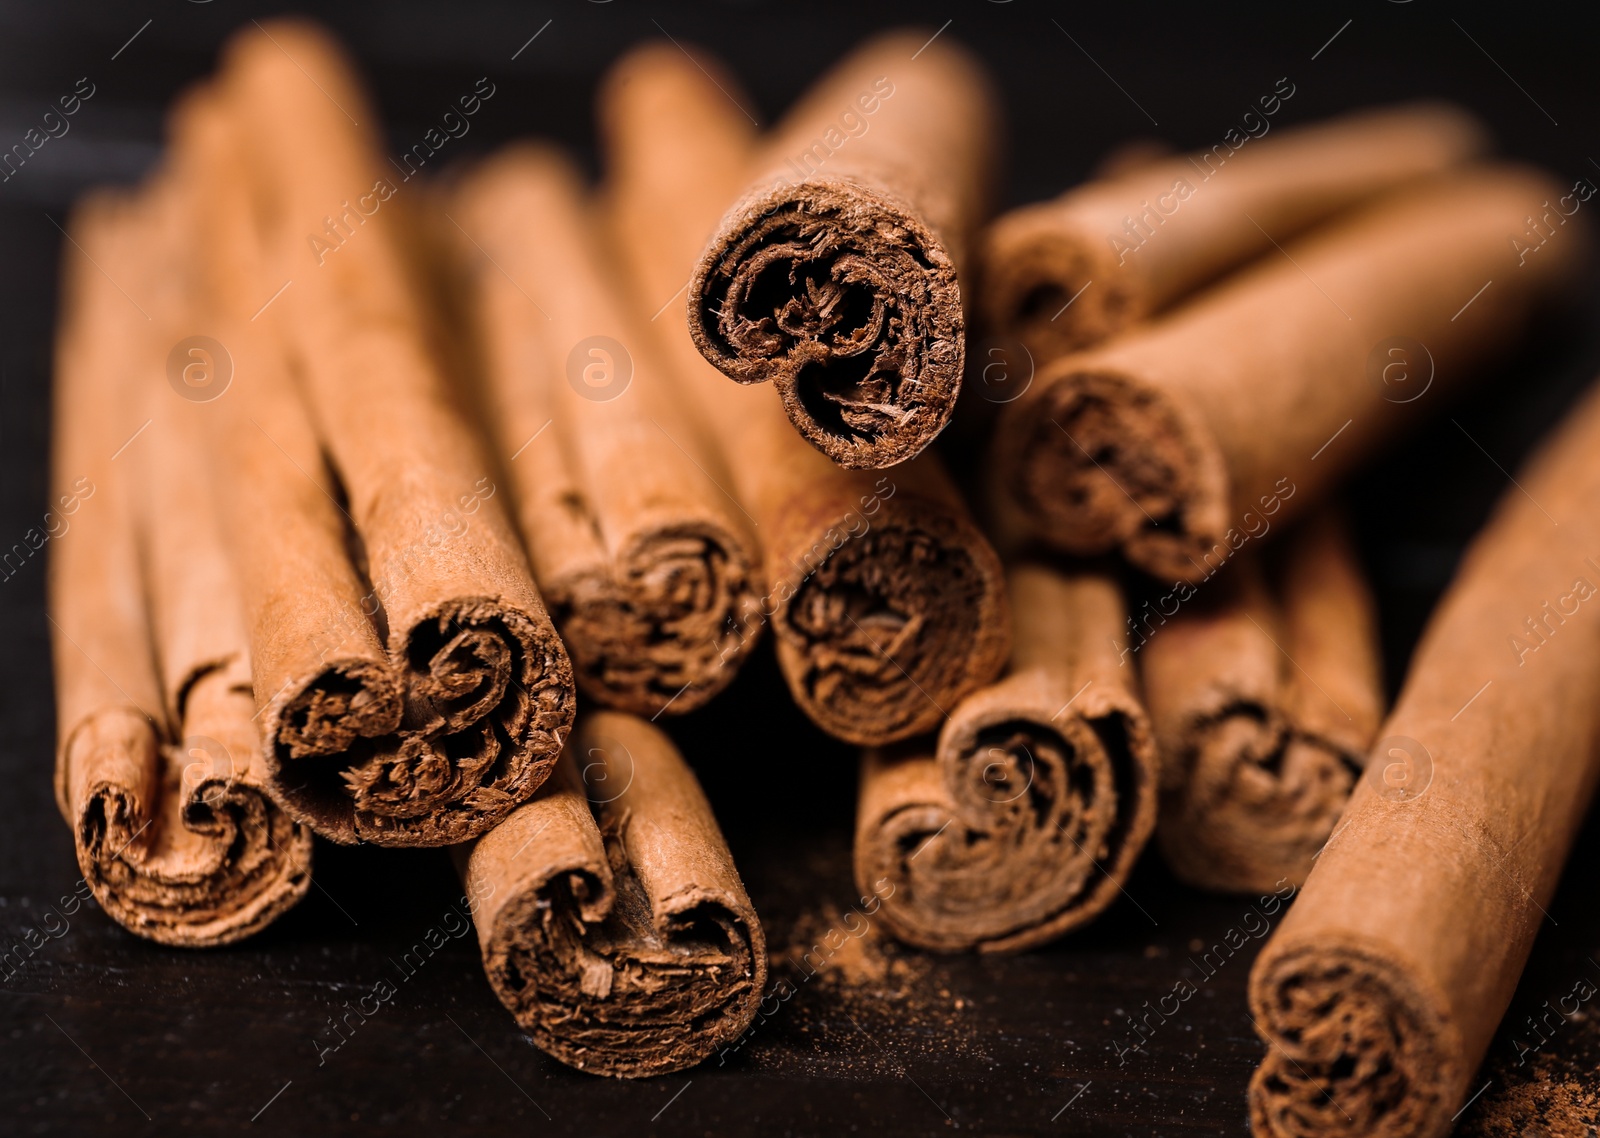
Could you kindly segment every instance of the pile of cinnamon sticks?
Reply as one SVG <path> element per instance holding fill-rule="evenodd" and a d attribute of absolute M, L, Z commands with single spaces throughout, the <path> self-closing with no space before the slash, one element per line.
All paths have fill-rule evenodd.
<path fill-rule="evenodd" d="M 1373 600 L 1336 491 L 1351 473 L 1501 364 L 1588 257 L 1574 190 L 1488 156 L 1484 132 L 1460 110 L 1431 104 L 1369 111 L 1190 156 L 1131 153 L 1059 198 L 992 217 L 998 103 L 980 66 L 948 37 L 892 33 L 857 47 L 766 134 L 754 130 L 724 64 L 674 45 L 644 45 L 614 64 L 598 95 L 605 181 L 594 189 L 556 147 L 521 142 L 429 181 L 385 159 L 372 109 L 340 48 L 311 25 L 252 26 L 173 110 L 165 160 L 143 185 L 87 198 L 72 222 L 57 357 L 53 495 L 77 511 L 77 537 L 52 546 L 50 599 L 60 711 L 56 790 L 95 898 L 130 931 L 173 945 L 223 945 L 262 929 L 307 892 L 313 840 L 452 848 L 494 990 L 539 1047 L 576 1068 L 635 1077 L 692 1066 L 744 1032 L 763 996 L 768 958 L 760 924 L 696 778 L 659 724 L 715 700 L 767 637 L 795 704 L 823 730 L 862 749 L 855 872 L 892 935 L 929 951 L 1015 952 L 1062 936 L 1110 907 L 1152 836 L 1175 876 L 1205 890 L 1301 894 L 1254 968 L 1251 1015 L 1269 1047 L 1249 1091 L 1260 1135 L 1445 1133 L 1510 996 L 1600 769 L 1600 640 L 1582 603 L 1599 588 L 1600 393 L 1575 410 L 1476 540 L 1387 710 Z M 1003 344 L 1008 383 L 993 387 L 978 339 Z"/>

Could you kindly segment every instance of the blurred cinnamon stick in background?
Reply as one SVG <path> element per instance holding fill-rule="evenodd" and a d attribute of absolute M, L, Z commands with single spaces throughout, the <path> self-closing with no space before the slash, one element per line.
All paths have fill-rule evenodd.
<path fill-rule="evenodd" d="M 555 150 L 523 145 L 494 156 L 456 193 L 447 225 L 469 266 L 469 322 L 476 324 L 486 405 L 536 576 L 572 655 L 580 685 L 599 704 L 650 716 L 691 711 L 727 686 L 757 639 L 743 634 L 746 613 L 756 605 L 758 567 L 752 521 L 731 494 L 699 426 L 686 414 L 650 334 L 640 332 L 622 297 L 615 259 L 600 244 L 576 170 Z"/>
<path fill-rule="evenodd" d="M 245 215 L 261 219 L 261 255 L 253 283 L 264 303 L 254 317 L 282 335 L 318 437 L 337 475 L 333 496 L 348 517 L 368 588 L 362 606 L 386 633 L 391 682 L 400 684 L 404 708 L 396 729 L 360 718 L 389 698 L 317 663 L 309 650 L 327 631 L 291 605 L 273 611 L 278 623 L 253 622 L 272 650 L 256 650 L 296 683 L 281 693 L 257 687 L 286 776 L 286 798 L 327 837 L 399 845 L 430 845 L 467 840 L 507 816 L 548 774 L 574 710 L 570 667 L 501 503 L 484 484 L 491 467 L 443 379 L 433 313 L 424 307 L 405 251 L 413 242 L 402 215 L 409 207 L 377 153 L 370 112 L 344 59 L 328 39 L 304 24 L 274 23 L 236 37 L 225 56 L 223 84 L 242 144 L 236 152 L 251 196 Z M 269 588 L 292 581 L 292 557 L 279 557 Z M 318 479 L 317 469 L 295 461 L 305 478 Z M 309 454 L 311 440 L 290 440 Z"/>
<path fill-rule="evenodd" d="M 1138 653 L 1155 734 L 1164 760 L 1159 842 L 1173 873 L 1191 884 L 1222 891 L 1271 892 L 1285 882 L 1301 885 L 1334 827 L 1362 768 L 1383 714 L 1377 612 L 1345 523 L 1335 511 L 1323 510 L 1307 518 L 1275 550 L 1247 552 L 1171 617 L 1152 628 Z"/>
<path fill-rule="evenodd" d="M 1246 131 L 1192 155 L 1138 161 L 1050 200 L 1014 209 L 992 223 L 982 240 L 983 274 L 978 300 L 989 328 L 1018 335 L 1040 363 L 1092 345 L 1144 319 L 1231 268 L 1260 255 L 1306 226 L 1404 183 L 1462 163 L 1487 148 L 1483 130 L 1467 113 L 1447 105 L 1425 104 L 1361 112 L 1267 136 L 1273 117 L 1295 93 L 1294 84 L 1282 79 L 1246 116 Z"/>
<path fill-rule="evenodd" d="M 637 1077 L 668 1073 L 694 1065 L 738 1037 L 752 1021 L 763 993 L 767 968 L 765 939 L 722 836 L 692 772 L 664 734 L 640 719 L 614 712 L 591 712 L 582 716 L 553 777 L 535 798 L 458 857 L 488 977 L 497 995 L 539 1047 L 571 1066 L 596 1074 Z"/>
<path fill-rule="evenodd" d="M 998 116 L 995 97 L 977 62 L 947 39 L 904 30 L 878 37 L 859 47 L 807 92 L 765 143 L 755 170 L 704 250 L 688 287 L 689 327 L 698 348 L 720 371 L 740 384 L 772 382 L 795 429 L 831 459 L 850 468 L 881 468 L 904 462 L 928 445 L 948 421 L 961 385 L 966 327 L 963 288 L 993 177 Z"/>
<path fill-rule="evenodd" d="M 1002 412 L 994 446 L 994 477 L 1022 510 L 1037 536 L 1064 551 L 1084 556 L 1119 549 L 1132 564 L 1165 581 L 1197 582 L 1213 574 L 1271 513 L 1275 525 L 1304 509 L 1379 445 L 1441 407 L 1488 358 L 1508 351 L 1538 305 L 1572 277 L 1587 248 L 1579 221 L 1522 264 L 1507 238 L 1523 231 L 1527 215 L 1560 193 L 1544 176 L 1518 168 L 1498 167 L 1459 172 L 1448 180 L 1401 191 L 1288 247 L 1148 326 L 1099 347 L 1054 361 Z"/>
<path fill-rule="evenodd" d="M 1422 637 L 1394 711 L 1382 726 L 1363 778 L 1297 901 L 1254 965 L 1249 993 L 1253 1015 L 1268 1048 L 1250 1086 L 1253 1131 L 1264 1136 L 1366 1135 L 1429 1138 L 1447 1133 L 1515 987 L 1600 773 L 1600 641 L 1588 603 L 1600 590 L 1600 523 L 1593 506 L 1600 493 L 1600 392 L 1592 389 L 1521 473 L 1469 550 Z"/>
<path fill-rule="evenodd" d="M 1015 622 L 1012 663 L 1005 678 L 967 697 L 951 711 L 932 754 L 925 743 L 907 743 L 897 755 L 870 751 L 863 760 L 854 854 L 856 882 L 866 892 L 885 880 L 894 886 L 882 901 L 882 918 L 898 938 L 934 950 L 1012 951 L 1035 947 L 1091 920 L 1115 900 L 1155 824 L 1158 771 L 1155 743 L 1138 693 L 1135 669 L 1125 659 L 1126 604 L 1115 580 L 1092 570 L 1066 571 L 1046 561 L 1021 559 L 1008 572 Z"/>
<path fill-rule="evenodd" d="M 848 741 L 876 746 L 936 728 L 958 700 L 993 677 L 1005 661 L 1010 625 L 999 558 L 974 524 L 935 455 L 924 455 L 883 475 L 842 469 L 804 443 L 789 426 L 772 389 L 730 384 L 699 356 L 680 324 L 659 313 L 651 324 L 678 389 L 712 433 L 733 491 L 754 520 L 764 559 L 764 590 L 742 633 L 751 638 L 770 621 L 781 667 L 797 704 L 824 729 Z M 733 83 L 713 59 L 691 60 L 676 48 L 651 45 L 618 62 L 601 90 L 600 111 L 608 173 L 607 195 L 616 242 L 646 307 L 655 310 L 682 288 L 725 203 L 746 179 L 755 133 L 722 91 Z"/>
<path fill-rule="evenodd" d="M 246 641 L 234 583 L 216 526 L 215 508 L 185 421 L 190 408 L 167 384 L 168 353 L 189 320 L 185 251 L 171 185 L 138 198 L 99 196 L 79 207 L 72 226 L 77 253 L 69 253 L 57 361 L 53 495 L 67 525 L 50 556 L 50 605 L 60 722 L 56 794 L 73 830 L 83 877 L 106 912 L 132 932 L 163 943 L 194 948 L 231 943 L 262 929 L 303 897 L 310 884 L 311 836 L 270 798 L 261 776 Z"/>

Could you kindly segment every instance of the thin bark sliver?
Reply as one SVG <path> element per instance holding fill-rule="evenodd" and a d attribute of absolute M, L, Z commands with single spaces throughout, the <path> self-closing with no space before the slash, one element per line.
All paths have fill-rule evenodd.
<path fill-rule="evenodd" d="M 968 513 L 936 455 L 926 453 L 888 472 L 844 470 L 797 437 L 768 385 L 731 385 L 701 357 L 681 327 L 664 314 L 651 323 L 673 383 L 711 435 L 727 484 L 752 518 L 763 555 L 763 591 L 740 632 L 748 640 L 771 624 L 781 669 L 797 704 L 827 732 L 861 745 L 882 745 L 935 729 L 956 702 L 994 677 L 1007 657 L 1010 623 L 1001 562 Z M 655 312 L 685 285 L 726 200 L 737 189 L 754 148 L 753 130 L 724 93 L 728 78 L 715 79 L 677 48 L 661 45 L 636 50 L 617 65 L 601 91 L 600 111 L 609 168 L 609 217 L 645 314 Z"/>
<path fill-rule="evenodd" d="M 1517 253 L 1511 239 L 1560 192 L 1545 177 L 1518 167 L 1476 168 L 1396 193 L 1291 245 L 1160 319 L 1089 351 L 1061 357 L 1043 369 L 1024 393 L 1003 409 L 996 437 L 994 477 L 1022 510 L 1037 536 L 1065 552 L 1086 556 L 1118 549 L 1137 567 L 1166 581 L 1195 582 L 1213 573 L 1270 513 L 1274 525 L 1299 512 L 1388 440 L 1440 409 L 1488 359 L 1508 351 L 1539 305 L 1571 277 L 1587 248 L 1580 216 L 1531 256 Z"/>
<path fill-rule="evenodd" d="M 767 964 L 764 935 L 707 803 L 692 772 L 664 734 L 643 720 L 612 711 L 583 715 L 554 776 L 534 799 L 459 856 L 488 977 L 498 996 L 537 1045 L 563 1062 L 595 1074 L 634 1077 L 664 1074 L 694 1065 L 737 1038 L 753 1020 L 765 983 Z"/>
<path fill-rule="evenodd" d="M 304 772 L 321 831 L 338 840 L 431 846 L 469 839 L 509 814 L 547 775 L 574 711 L 571 669 L 501 502 L 484 483 L 492 467 L 446 379 L 434 314 L 423 302 L 407 252 L 415 243 L 405 214 L 416 206 L 376 148 L 370 111 L 342 56 L 325 37 L 304 25 L 284 22 L 240 35 L 226 55 L 223 82 L 248 144 L 239 146 L 264 249 L 255 286 L 272 301 L 257 315 L 281 335 L 311 421 L 343 490 L 392 670 L 405 696 L 399 730 L 374 737 L 338 730 L 323 736 L 275 737 L 282 760 Z M 292 619 L 275 636 L 316 636 Z M 327 691 L 335 713 L 350 700 Z"/>
<path fill-rule="evenodd" d="M 1357 113 L 1278 133 L 1221 145 L 1192 155 L 1141 162 L 1129 170 L 1076 187 L 1054 200 L 1023 206 L 998 218 L 985 233 L 980 307 L 990 326 L 1017 334 L 1040 361 L 1092 345 L 1153 314 L 1229 269 L 1272 250 L 1272 242 L 1404 183 L 1458 165 L 1485 149 L 1482 128 L 1464 112 L 1448 105 L 1422 104 Z M 1263 97 L 1276 108 L 1283 101 L 1281 92 Z M 1255 114 L 1265 130 L 1271 127 L 1269 116 Z"/>
<path fill-rule="evenodd" d="M 835 461 L 851 468 L 882 468 L 921 452 L 948 422 L 961 384 L 966 326 L 960 275 L 966 272 L 977 225 L 983 220 L 997 131 L 994 95 L 975 61 L 947 38 L 897 31 L 860 47 L 808 92 L 768 140 L 745 193 L 728 211 L 696 269 L 688 290 L 689 326 L 698 348 L 725 375 L 739 383 L 773 382 L 797 431 Z"/>
<path fill-rule="evenodd" d="M 1592 388 L 1506 491 L 1429 622 L 1394 710 L 1380 729 L 1364 775 L 1295 904 L 1255 963 L 1250 981 L 1250 1008 L 1268 1048 L 1250 1086 L 1250 1114 L 1255 1134 L 1287 1138 L 1356 1134 L 1385 1138 L 1439 1138 L 1473 1091 L 1474 1074 L 1509 1003 L 1600 773 L 1600 638 L 1594 626 L 1600 523 L 1593 506 L 1600 493 L 1600 392 Z"/>
<path fill-rule="evenodd" d="M 1116 581 L 1094 570 L 1064 571 L 1046 561 L 1023 558 L 1010 569 L 1010 590 L 1016 616 L 1010 674 L 968 697 L 953 709 L 932 752 L 915 742 L 894 753 L 870 752 L 863 760 L 855 843 L 855 879 L 864 890 L 887 880 L 895 887 L 883 900 L 881 916 L 899 939 L 933 950 L 1016 951 L 1041 944 L 1090 921 L 1115 900 L 1155 824 L 1158 769 L 1155 743 L 1122 642 L 1127 609 Z"/>

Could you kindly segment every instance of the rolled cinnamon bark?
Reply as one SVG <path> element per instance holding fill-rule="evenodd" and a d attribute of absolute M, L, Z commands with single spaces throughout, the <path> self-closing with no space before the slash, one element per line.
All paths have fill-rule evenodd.
<path fill-rule="evenodd" d="M 521 145 L 486 163 L 456 195 L 449 222 L 470 272 L 469 298 L 478 333 L 490 420 L 515 494 L 516 512 L 538 582 L 573 656 L 579 684 L 598 703 L 648 716 L 684 712 L 704 704 L 731 681 L 756 639 L 740 636 L 744 613 L 756 603 L 756 557 L 750 519 L 713 474 L 703 435 L 675 399 L 652 338 L 640 332 L 619 292 L 615 259 L 600 243 L 575 169 L 555 150 Z"/>
<path fill-rule="evenodd" d="M 611 711 L 582 716 L 552 779 L 533 800 L 459 856 L 488 977 L 501 1001 L 540 1048 L 563 1062 L 591 1073 L 627 1077 L 665 1074 L 695 1065 L 741 1034 L 752 1020 L 764 989 L 767 964 L 763 932 L 697 781 L 665 735 L 643 720 Z"/>
<path fill-rule="evenodd" d="M 787 423 L 777 397 L 768 387 L 731 385 L 699 355 L 680 327 L 663 315 L 653 322 L 669 377 L 712 432 L 730 488 L 754 520 L 764 559 L 764 593 L 740 633 L 748 640 L 771 622 L 780 665 L 797 704 L 826 731 L 861 745 L 882 745 L 936 728 L 959 699 L 995 677 L 1007 657 L 1010 621 L 1000 560 L 973 522 L 935 455 L 925 454 L 881 476 L 843 469 L 803 442 Z M 733 83 L 711 59 L 691 60 L 676 48 L 652 45 L 625 56 L 603 84 L 599 111 L 607 149 L 611 225 L 647 312 L 682 289 L 723 205 L 742 181 L 754 143 L 753 133 L 724 93 Z"/>
<path fill-rule="evenodd" d="M 1249 1000 L 1268 1051 L 1250 1086 L 1250 1113 L 1255 1134 L 1276 1136 L 1370 1135 L 1376 1138 L 1433 1138 L 1447 1133 L 1512 994 L 1600 772 L 1600 643 L 1587 602 L 1600 592 L 1600 523 L 1593 506 L 1600 489 L 1600 390 L 1592 390 L 1522 472 L 1466 555 L 1424 634 L 1396 706 L 1380 731 L 1364 776 L 1298 899 L 1252 968 Z"/>
<path fill-rule="evenodd" d="M 259 748 L 244 632 L 204 480 L 192 469 L 197 451 L 170 436 L 182 413 L 163 373 L 175 320 L 171 234 L 145 202 L 101 197 L 81 206 L 71 230 L 82 255 L 69 255 L 57 355 L 53 498 L 76 525 L 63 530 L 50 560 L 50 614 L 54 631 L 60 745 L 56 781 L 58 800 L 73 830 L 81 872 L 104 910 L 130 931 L 159 942 L 188 948 L 229 944 L 264 928 L 303 897 L 310 884 L 311 836 L 271 799 L 252 760 Z M 142 299 L 147 319 L 119 287 Z"/>
<path fill-rule="evenodd" d="M 1533 255 L 1519 255 L 1508 238 L 1524 231 L 1528 215 L 1560 195 L 1543 177 L 1518 168 L 1481 168 L 1400 192 L 1289 247 L 1161 320 L 1098 348 L 1058 359 L 1002 412 L 994 449 L 997 477 L 1043 540 L 1080 556 L 1119 548 L 1131 563 L 1164 580 L 1194 582 L 1211 575 L 1270 513 L 1275 523 L 1295 514 L 1378 445 L 1438 407 L 1486 357 L 1507 349 L 1538 303 L 1570 276 L 1586 246 L 1579 233 L 1561 230 Z"/>
<path fill-rule="evenodd" d="M 273 23 L 235 39 L 227 54 L 222 83 L 245 142 L 236 151 L 250 197 L 249 216 L 261 219 L 259 268 L 248 279 L 260 310 L 239 320 L 278 331 L 320 440 L 334 467 L 368 586 L 358 605 L 386 633 L 389 677 L 373 671 L 370 646 L 343 597 L 318 611 L 269 604 L 299 590 L 294 574 L 301 558 L 286 549 L 261 568 L 254 624 L 257 666 L 286 677 L 286 688 L 268 689 L 257 676 L 257 698 L 266 706 L 284 799 L 319 831 L 338 841 L 430 846 L 470 839 L 504 818 L 542 782 L 569 727 L 574 704 L 570 664 L 539 595 L 500 499 L 493 495 L 490 466 L 447 385 L 429 337 L 435 315 L 420 302 L 405 255 L 407 202 L 383 165 L 371 133 L 372 118 L 348 67 L 329 41 L 303 23 Z M 297 413 L 276 399 L 291 442 L 271 436 L 305 481 L 318 482 L 315 442 L 290 421 Z M 325 517 L 313 523 L 276 515 L 261 518 L 252 551 L 269 547 L 275 523 L 321 530 Z M 404 708 L 396 723 L 391 686 L 399 686 Z M 326 564 L 320 544 L 316 568 L 340 577 L 338 566 Z M 326 607 L 336 618 L 331 644 Z"/>
<path fill-rule="evenodd" d="M 988 325 L 1015 333 L 1037 358 L 1046 360 L 1089 346 L 1145 318 L 1232 267 L 1271 250 L 1273 242 L 1352 205 L 1409 181 L 1459 164 L 1487 148 L 1481 125 L 1464 112 L 1449 105 L 1421 104 L 1361 112 L 1266 137 L 1271 117 L 1295 91 L 1278 89 L 1263 98 L 1263 111 L 1248 113 L 1259 125 L 1203 152 L 1139 164 L 1075 188 L 1053 200 L 1020 207 L 994 221 L 982 238 L 983 280 L 977 299 Z"/>
<path fill-rule="evenodd" d="M 1306 519 L 1286 541 L 1281 565 L 1268 566 L 1254 552 L 1247 553 L 1168 620 L 1151 628 L 1139 651 L 1151 719 L 1164 763 L 1158 842 L 1175 875 L 1192 884 L 1220 891 L 1271 892 L 1284 883 L 1303 884 L 1359 777 L 1384 712 L 1375 606 L 1345 524 L 1336 512 L 1323 510 Z"/>
<path fill-rule="evenodd" d="M 854 52 L 806 94 L 765 145 L 755 178 L 727 213 L 696 267 L 688 289 L 689 330 L 704 357 L 737 383 L 773 382 L 792 423 L 808 441 L 844 467 L 873 470 L 903 462 L 924 449 L 948 422 L 961 384 L 966 330 L 959 274 L 965 273 L 975 230 L 985 214 L 998 124 L 994 96 L 979 66 L 947 37 L 931 41 L 925 31 L 901 31 L 876 38 Z"/>
<path fill-rule="evenodd" d="M 1010 674 L 959 703 L 941 730 L 934 755 L 915 742 L 898 757 L 869 751 L 863 761 L 854 856 L 857 883 L 893 882 L 894 890 L 883 899 L 882 917 L 897 937 L 920 947 L 944 951 L 1015 951 L 1041 944 L 1092 920 L 1114 900 L 1155 824 L 1158 771 L 1154 741 L 1123 646 L 1127 609 L 1117 583 L 1094 570 L 1067 572 L 1045 561 L 1023 560 L 1008 573 L 1016 624 Z"/>

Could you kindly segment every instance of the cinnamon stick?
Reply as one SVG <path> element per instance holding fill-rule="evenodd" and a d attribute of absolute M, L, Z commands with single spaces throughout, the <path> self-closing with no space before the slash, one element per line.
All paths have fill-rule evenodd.
<path fill-rule="evenodd" d="M 1020 207 L 998 218 L 982 239 L 983 281 L 978 300 L 988 325 L 1015 333 L 1041 361 L 1087 347 L 1145 319 L 1228 269 L 1272 250 L 1272 242 L 1405 182 L 1455 166 L 1482 152 L 1488 142 L 1479 123 L 1449 104 L 1421 104 L 1365 111 L 1268 135 L 1273 116 L 1294 93 L 1294 85 L 1282 79 L 1226 140 L 1193 154 L 1142 163 L 1075 188 L 1053 200 Z"/>
<path fill-rule="evenodd" d="M 565 158 L 551 149 L 520 145 L 488 161 L 458 192 L 447 220 L 470 267 L 469 300 L 478 324 L 490 419 L 515 493 L 516 511 L 538 581 L 575 661 L 579 683 L 597 703 L 650 716 L 685 712 L 704 704 L 731 681 L 756 639 L 740 635 L 744 613 L 755 604 L 757 568 L 751 521 L 718 478 L 704 437 L 674 396 L 652 339 L 640 332 L 620 292 L 615 257 L 600 244 L 577 174 Z"/>
<path fill-rule="evenodd" d="M 1600 523 L 1593 506 L 1600 489 L 1600 392 L 1592 389 L 1522 471 L 1470 548 L 1423 635 L 1396 706 L 1380 730 L 1363 777 L 1299 898 L 1253 966 L 1250 989 L 1251 1010 L 1269 1049 L 1250 1086 L 1250 1118 L 1258 1135 L 1370 1135 L 1382 1138 L 1444 1135 L 1465 1101 L 1496 1025 L 1507 1007 L 1600 772 L 1600 642 L 1587 601 L 1597 594 Z"/>
<path fill-rule="evenodd" d="M 1010 622 L 1000 561 L 972 520 L 935 455 L 925 454 L 883 475 L 843 469 L 797 438 L 769 387 L 731 385 L 698 354 L 680 327 L 663 316 L 653 322 L 669 377 L 713 433 L 732 491 L 753 518 L 763 554 L 764 591 L 740 632 L 748 640 L 771 623 L 780 666 L 796 703 L 826 731 L 861 745 L 881 745 L 934 729 L 958 700 L 996 676 L 1007 656 Z M 612 229 L 639 293 L 639 311 L 655 311 L 684 285 L 723 205 L 743 181 L 754 146 L 753 131 L 724 91 L 736 89 L 726 72 L 703 54 L 693 61 L 675 47 L 652 44 L 620 60 L 603 84 L 600 99 Z"/>
<path fill-rule="evenodd" d="M 425 846 L 467 840 L 507 816 L 547 776 L 574 710 L 571 669 L 489 476 L 490 466 L 447 384 L 430 333 L 436 323 L 409 276 L 404 190 L 378 156 L 370 112 L 343 58 L 324 36 L 301 23 L 271 23 L 233 41 L 221 80 L 245 142 L 235 153 L 250 199 L 244 215 L 260 219 L 259 256 L 246 284 L 259 311 L 240 303 L 235 316 L 279 335 L 316 434 L 309 437 L 287 395 L 264 395 L 282 417 L 276 428 L 254 423 L 305 482 L 329 492 L 352 531 L 364 581 L 354 607 L 387 635 L 379 660 L 350 605 L 349 582 L 328 551 L 327 516 L 295 516 L 295 509 L 313 496 L 304 484 L 272 495 L 279 510 L 239 522 L 256 532 L 237 547 L 269 559 L 252 570 L 257 688 L 285 799 L 298 814 L 335 841 Z M 334 590 L 320 605 L 300 606 L 298 573 L 307 559 Z M 284 547 L 280 529 L 317 532 L 315 555 Z M 320 442 L 333 466 L 333 487 L 312 456 Z M 271 459 L 258 442 L 250 455 Z"/>
<path fill-rule="evenodd" d="M 1080 556 L 1119 548 L 1132 564 L 1166 581 L 1194 582 L 1211 575 L 1265 523 L 1287 520 L 1378 446 L 1440 405 L 1486 357 L 1507 350 L 1539 302 L 1564 282 L 1582 258 L 1581 217 L 1531 254 L 1518 254 L 1511 240 L 1558 190 L 1532 171 L 1505 167 L 1476 169 L 1396 194 L 1275 254 L 1169 316 L 1099 348 L 1060 358 L 1002 411 L 995 447 L 996 477 L 1042 539 Z"/>
<path fill-rule="evenodd" d="M 688 289 L 689 327 L 698 348 L 723 373 L 740 384 L 772 381 L 796 430 L 838 464 L 863 470 L 891 466 L 918 454 L 947 424 L 961 385 L 965 324 L 960 275 L 966 273 L 976 226 L 984 217 L 997 121 L 995 98 L 979 66 L 947 37 L 932 40 L 921 30 L 885 34 L 857 49 L 808 92 L 767 142 L 746 191 L 728 210 L 696 267 Z"/>
<path fill-rule="evenodd" d="M 149 202 L 102 196 L 81 204 L 73 225 L 57 351 L 53 499 L 71 523 L 51 552 L 50 615 L 54 632 L 59 732 L 57 800 L 72 827 L 81 871 L 104 911 L 132 932 L 162 943 L 195 948 L 231 943 L 261 930 L 301 899 L 310 884 L 311 834 L 273 802 L 252 759 L 260 746 L 250 695 L 247 643 L 205 480 L 193 469 L 197 452 L 171 433 L 184 428 L 181 401 L 165 383 L 168 350 L 184 309 L 170 281 L 182 275 L 169 252 L 171 231 Z"/>
<path fill-rule="evenodd" d="M 572 1066 L 597 1074 L 637 1077 L 669 1073 L 695 1065 L 742 1033 L 753 1018 L 766 981 L 765 938 L 710 809 L 691 771 L 664 734 L 643 720 L 610 711 L 582 716 L 554 776 L 538 795 L 459 857 L 488 976 L 499 998 L 541 1049 Z"/>
<path fill-rule="evenodd" d="M 1205 889 L 1270 893 L 1284 883 L 1303 884 L 1359 777 L 1384 712 L 1375 607 L 1344 521 L 1333 511 L 1318 511 L 1286 538 L 1281 566 L 1249 551 L 1163 623 L 1151 628 L 1139 653 L 1156 740 L 1165 759 L 1158 841 L 1176 876 Z"/>
<path fill-rule="evenodd" d="M 1065 571 L 1045 561 L 1023 560 L 1008 573 L 1016 621 L 1010 674 L 961 701 L 940 732 L 935 751 L 914 743 L 898 756 L 872 751 L 864 757 L 855 842 L 856 882 L 894 884 L 880 911 L 888 927 L 903 941 L 933 950 L 1016 951 L 1046 942 L 1093 919 L 1115 899 L 1155 824 L 1158 769 L 1153 736 L 1123 647 L 1127 609 L 1117 583 L 1094 570 Z"/>

